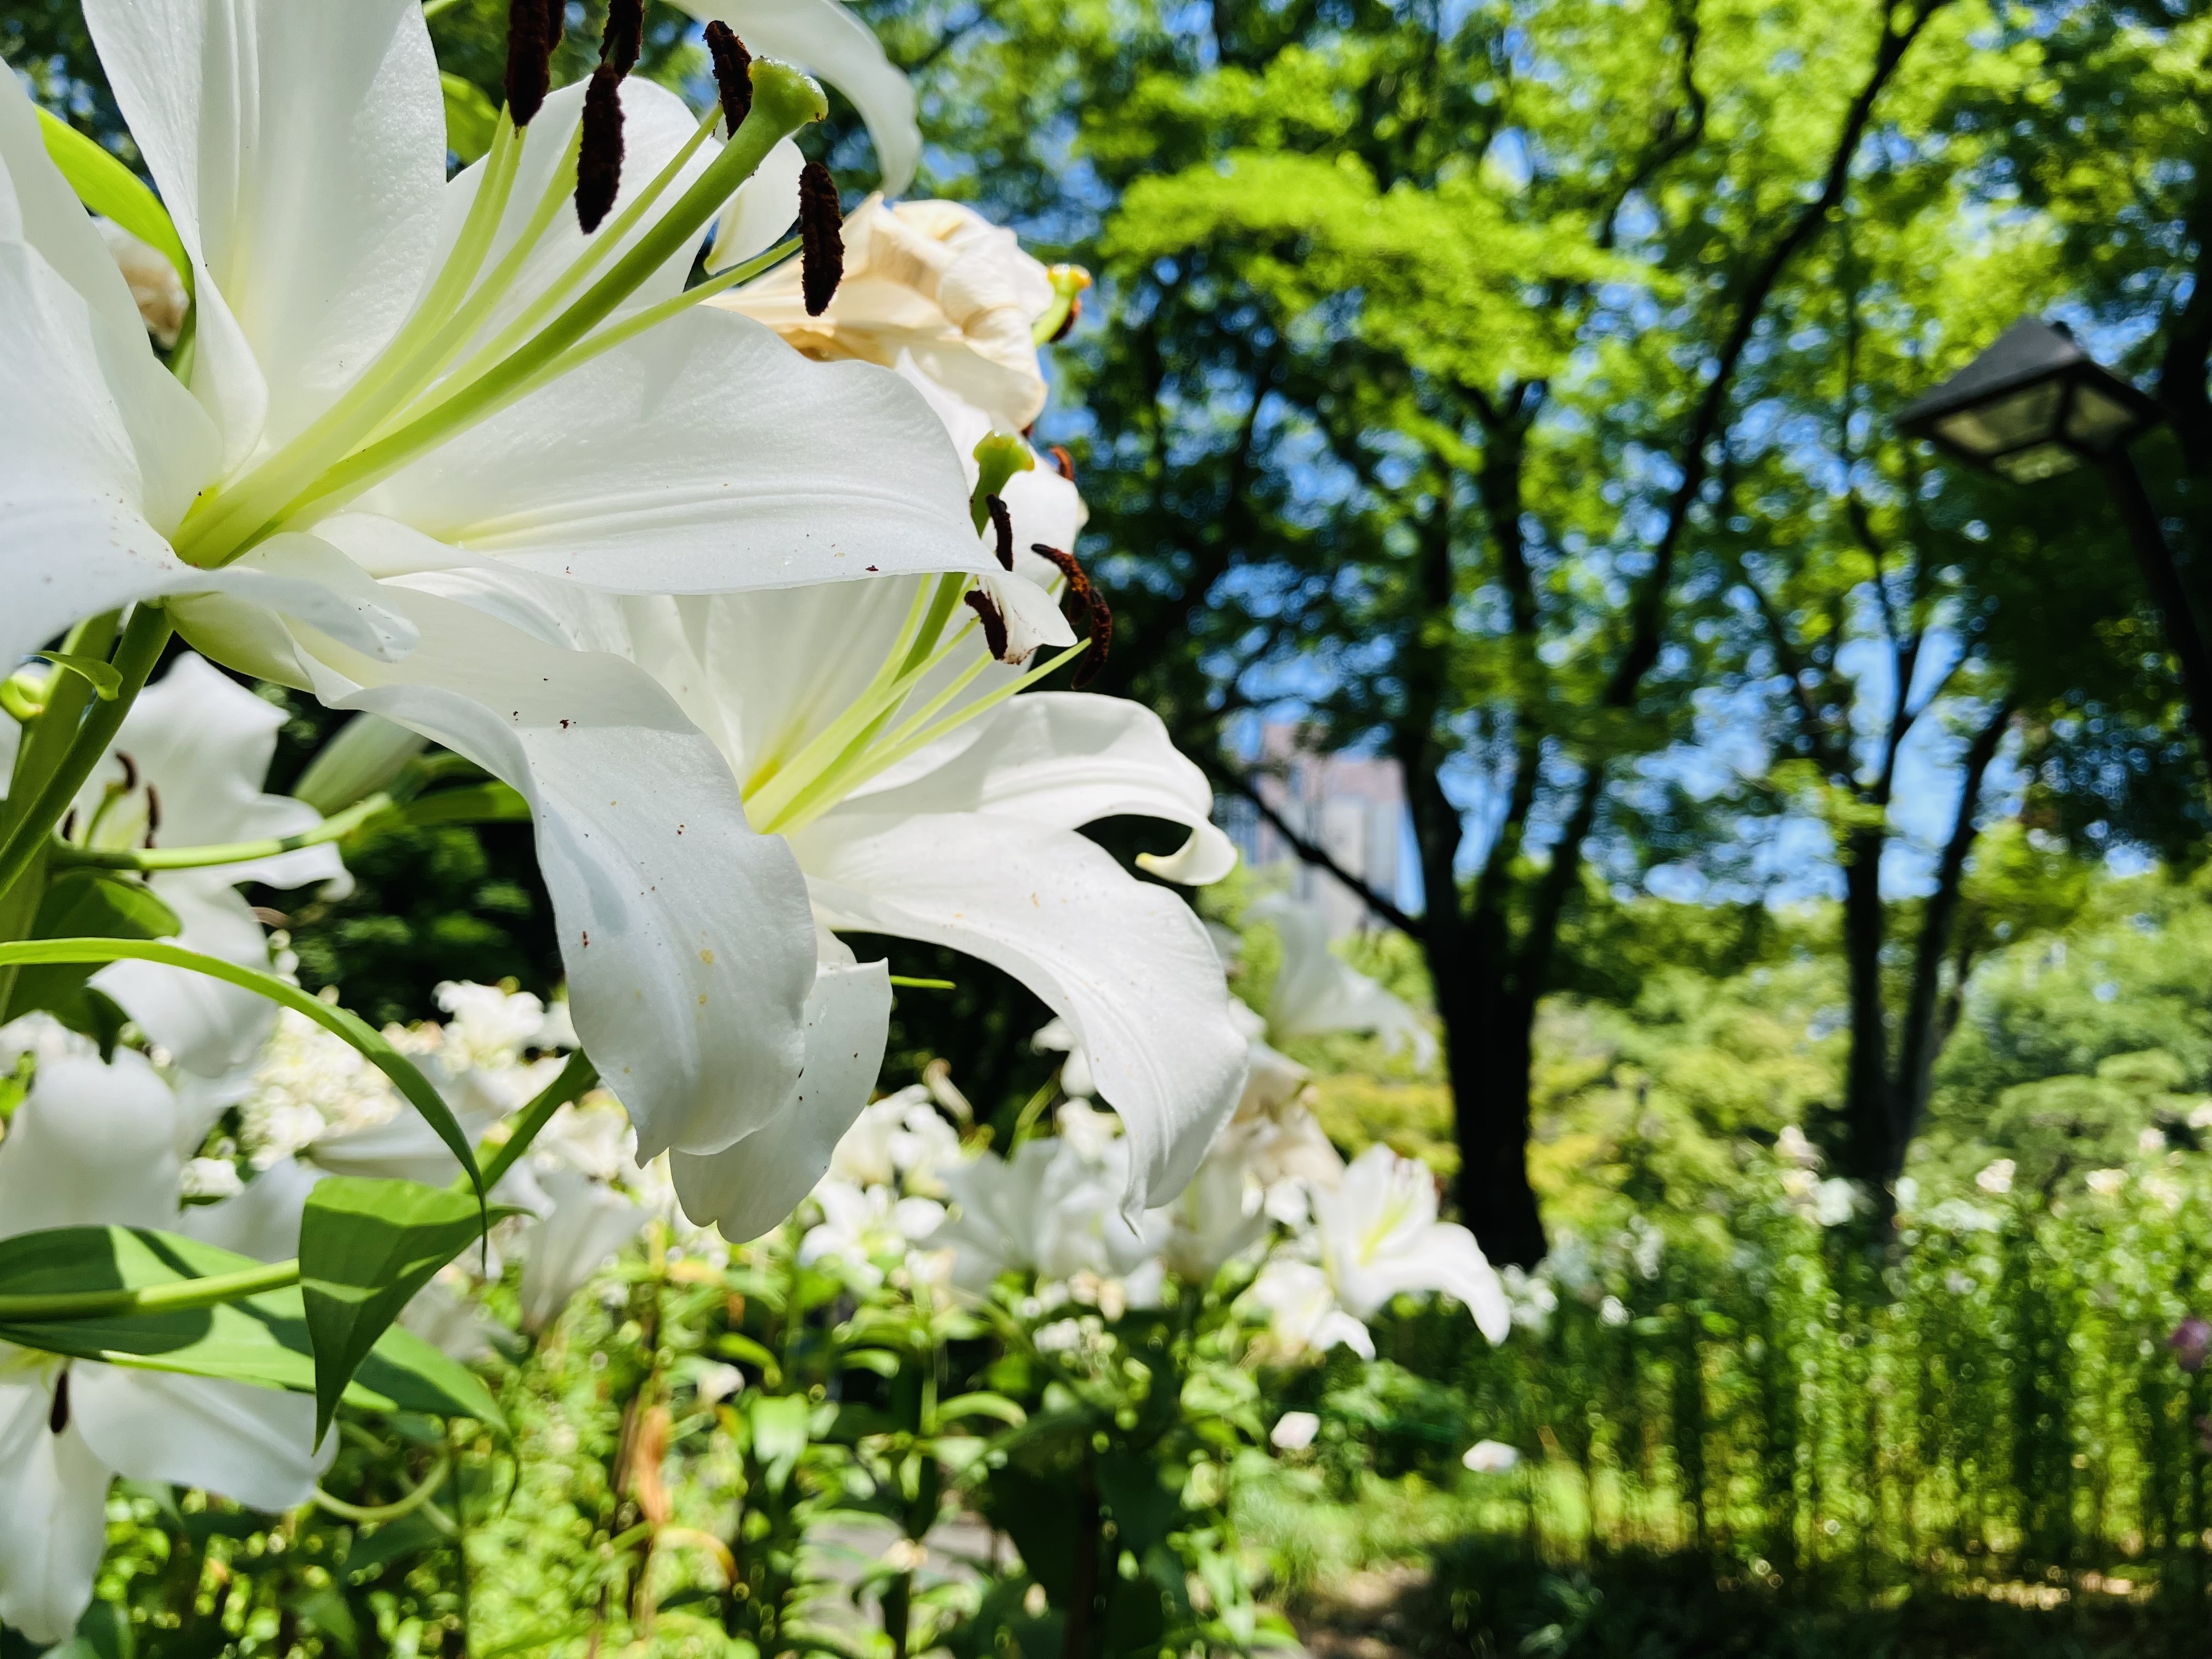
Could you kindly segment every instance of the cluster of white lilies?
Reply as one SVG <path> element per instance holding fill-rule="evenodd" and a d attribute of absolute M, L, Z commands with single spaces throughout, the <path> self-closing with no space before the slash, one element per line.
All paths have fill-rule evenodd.
<path fill-rule="evenodd" d="M 25 1006 L 28 976 L 70 962 L 130 1023 L 101 1042 L 33 1013 L 0 1037 L 22 1092 L 0 1137 L 0 1248 L 55 1229 L 126 1228 L 199 1240 L 260 1263 L 294 1261 L 309 1190 L 333 1173 L 441 1184 L 477 1173 L 386 1080 L 412 1066 L 471 1144 L 535 1101 L 493 1193 L 532 1217 L 493 1235 L 526 1255 L 526 1318 L 546 1319 L 663 1195 L 696 1224 L 740 1242 L 780 1223 L 821 1183 L 877 1082 L 893 988 L 884 963 L 856 962 L 841 929 L 950 945 L 1012 973 L 1052 1007 L 1073 1092 L 1117 1115 L 1068 1108 L 1060 1136 L 945 1175 L 963 1273 L 1060 1260 L 1015 1211 L 1090 1235 L 1098 1272 L 1130 1273 L 1129 1240 L 1177 1273 L 1246 1248 L 1295 1195 L 1317 1227 L 1254 1288 L 1293 1344 L 1364 1340 L 1358 1321 L 1396 1288 L 1447 1287 L 1490 1318 L 1496 1287 L 1464 1232 L 1439 1245 L 1426 1174 L 1376 1154 L 1341 1170 L 1233 998 L 1205 929 L 1170 887 L 1136 880 L 1078 830 L 1108 816 L 1152 816 L 1190 832 L 1153 874 L 1204 884 L 1232 866 L 1203 778 L 1146 709 L 1105 696 L 1028 689 L 1054 666 L 1106 652 L 1108 617 L 1071 554 L 1085 513 L 1073 482 L 1022 436 L 1046 402 L 1036 346 L 1066 324 L 1082 274 L 1044 268 L 965 208 L 870 198 L 842 228 L 792 137 L 826 107 L 808 68 L 840 84 L 866 116 L 894 194 L 920 154 L 910 93 L 864 28 L 829 0 L 732 0 L 710 32 L 721 97 L 706 112 L 633 77 L 636 4 L 616 3 L 599 74 L 546 94 L 543 0 L 518 0 L 508 100 L 485 157 L 449 179 L 441 80 L 419 0 L 84 0 L 86 21 L 158 198 L 100 173 L 10 75 L 0 76 L 0 1011 Z M 557 924 L 570 1000 L 556 1009 L 459 987 L 442 1033 L 372 1060 L 265 996 L 289 966 L 237 888 L 343 882 L 337 842 L 384 805 L 376 791 L 428 739 L 483 768 L 526 802 Z M 329 1452 L 310 1395 L 0 1340 L 0 1620 L 41 1643 L 66 1637 L 91 1594 L 110 1473 L 201 1486 L 270 1509 L 306 1502 Z M 26 953 L 58 933 L 52 896 L 84 870 L 143 889 L 167 945 Z M 279 716 L 216 665 L 362 713 L 291 799 L 262 793 Z M 456 1352 L 481 1337 L 449 1285 L 412 1300 L 406 1322 Z M 249 1170 L 196 1156 L 230 1108 L 258 1127 Z M 866 1188 L 833 1180 L 819 1192 L 823 1228 L 866 1225 Z M 33 1306 L 63 1319 L 84 1310 L 0 1295 L 0 1331 Z"/>

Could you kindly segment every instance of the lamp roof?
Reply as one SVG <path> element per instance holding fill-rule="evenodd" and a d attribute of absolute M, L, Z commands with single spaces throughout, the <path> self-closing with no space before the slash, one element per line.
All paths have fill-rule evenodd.
<path fill-rule="evenodd" d="M 2082 365 L 2100 369 L 2066 329 L 2033 317 L 2016 322 L 1958 374 L 1911 404 L 1898 416 L 1898 425 L 1909 432 L 1940 416 L 2022 386 L 2055 376 Z"/>

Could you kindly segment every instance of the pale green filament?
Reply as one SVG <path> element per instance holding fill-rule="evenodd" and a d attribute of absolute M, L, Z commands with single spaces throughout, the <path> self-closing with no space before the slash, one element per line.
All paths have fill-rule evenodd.
<path fill-rule="evenodd" d="M 481 284 L 477 282 L 506 216 L 523 151 L 522 137 L 503 115 L 477 193 L 449 256 L 412 316 L 354 386 L 306 430 L 233 483 L 197 502 L 175 542 L 180 556 L 205 568 L 221 566 L 299 517 L 331 512 L 410 461 L 605 350 L 762 268 L 760 260 L 595 335 L 628 298 L 684 251 L 784 136 L 827 112 L 819 88 L 799 72 L 767 60 L 755 60 L 753 108 L 731 141 L 667 210 L 579 297 L 569 298 L 665 194 L 714 126 L 712 116 L 615 221 L 591 239 L 574 263 L 491 342 L 449 374 L 453 361 L 511 289 L 558 211 L 574 173 L 574 143 L 516 243 Z"/>
<path fill-rule="evenodd" d="M 938 603 L 949 588 L 956 604 L 969 579 L 957 574 L 921 582 L 891 649 L 872 681 L 838 716 L 787 760 L 765 759 L 745 782 L 744 794 L 750 823 L 762 834 L 791 833 L 817 819 L 861 785 L 1042 678 L 1086 647 L 1079 642 L 946 715 L 944 712 L 992 663 L 989 654 L 975 648 L 971 660 L 916 709 L 906 713 L 905 703 L 931 676 L 964 648 L 974 648 L 978 625 L 971 620 L 945 635 L 945 614 Z"/>

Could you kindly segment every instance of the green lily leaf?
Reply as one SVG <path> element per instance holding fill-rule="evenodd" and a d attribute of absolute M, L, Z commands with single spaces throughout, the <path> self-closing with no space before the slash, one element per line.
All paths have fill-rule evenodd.
<path fill-rule="evenodd" d="M 334 1177 L 318 1183 L 305 1205 L 301 1237 L 301 1288 L 314 1355 L 319 1441 L 347 1385 L 405 1305 L 440 1268 L 479 1237 L 483 1213 L 471 1194 L 403 1181 Z"/>
<path fill-rule="evenodd" d="M 200 1282 L 280 1280 L 295 1264 L 271 1265 L 173 1233 L 112 1226 L 57 1229 L 0 1239 L 0 1340 L 76 1358 L 234 1381 L 299 1393 L 313 1393 L 317 1378 L 313 1348 L 300 1288 L 282 1284 L 205 1305 L 143 1306 L 149 1296 L 190 1301 Z M 395 1327 L 382 1333 L 343 1397 L 362 1408 L 471 1417 L 505 1430 L 497 1406 L 478 1378 L 412 1333 Z M 57 1318 L 26 1304 L 26 1298 L 68 1297 L 79 1301 L 106 1293 L 120 1305 L 90 1317 Z"/>
<path fill-rule="evenodd" d="M 176 934 L 181 925 L 170 908 L 143 883 L 100 871 L 77 869 L 52 880 L 42 896 L 32 931 L 38 939 L 91 936 L 150 940 Z M 87 962 L 32 967 L 18 974 L 0 1024 L 39 1009 L 59 1011 L 73 1006 L 97 964 Z"/>
<path fill-rule="evenodd" d="M 454 1154 L 477 1194 L 480 1217 L 483 1216 L 483 1185 L 474 1148 L 449 1108 L 418 1068 L 380 1033 L 349 1010 L 330 1004 L 274 975 L 159 940 L 94 937 L 41 938 L 0 945 L 0 967 L 16 964 L 97 964 L 121 959 L 147 960 L 199 973 L 254 992 L 297 1012 L 349 1043 L 389 1079 Z"/>

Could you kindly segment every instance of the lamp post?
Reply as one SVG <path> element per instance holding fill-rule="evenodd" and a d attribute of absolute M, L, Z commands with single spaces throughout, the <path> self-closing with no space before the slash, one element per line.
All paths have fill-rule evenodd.
<path fill-rule="evenodd" d="M 2151 398 L 2090 357 L 2063 326 L 2029 318 L 2014 324 L 1962 371 L 1901 411 L 1897 427 L 1908 436 L 1925 438 L 1960 461 L 2019 483 L 2034 483 L 2087 464 L 2104 475 L 2181 672 L 2191 720 L 2201 745 L 2212 749 L 2212 655 L 2154 504 L 2128 450 L 2131 441 L 2159 422 L 2161 412 Z"/>

